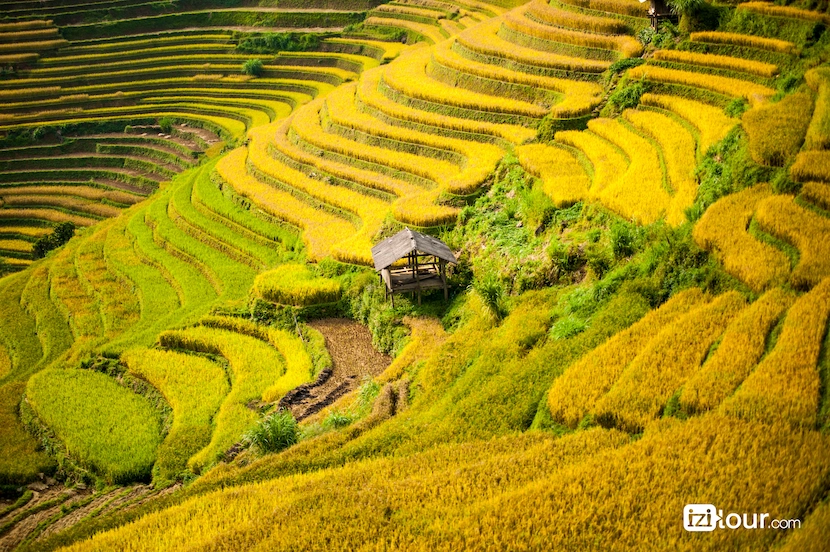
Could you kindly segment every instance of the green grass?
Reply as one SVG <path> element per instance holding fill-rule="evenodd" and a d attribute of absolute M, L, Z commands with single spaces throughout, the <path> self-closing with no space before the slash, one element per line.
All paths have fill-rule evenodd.
<path fill-rule="evenodd" d="M 39 442 L 27 432 L 21 423 L 18 414 L 18 406 L 26 386 L 24 382 L 5 384 L 0 389 L 0 448 L 3 452 L 0 456 L 0 484 L 23 484 L 37 479 L 39 473 L 49 473 L 55 469 L 55 463 L 45 452 L 38 450 Z"/>
<path fill-rule="evenodd" d="M 148 401 L 126 389 L 104 374 L 91 371 L 67 369 L 63 370 L 48 370 L 38 373 L 29 380 L 26 390 L 26 397 L 34 412 L 65 446 L 69 454 L 82 465 L 94 471 L 110 483 L 124 483 L 148 478 L 161 440 L 159 416 Z"/>
<path fill-rule="evenodd" d="M 225 372 L 221 366 L 202 357 L 174 352 L 148 349 L 134 349 L 122 354 L 122 360 L 127 364 L 129 373 L 147 381 L 161 392 L 173 410 L 173 423 L 169 433 L 158 450 L 158 459 L 154 468 L 154 478 L 157 485 L 163 485 L 167 482 L 179 478 L 187 470 L 187 461 L 209 443 L 213 432 L 212 420 L 230 389 Z"/>

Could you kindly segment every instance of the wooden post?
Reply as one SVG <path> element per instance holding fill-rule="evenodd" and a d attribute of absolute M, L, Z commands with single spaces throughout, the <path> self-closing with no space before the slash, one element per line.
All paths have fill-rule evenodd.
<path fill-rule="evenodd" d="M 445 302 L 448 300 L 448 289 L 445 271 L 446 263 L 443 259 L 439 259 L 439 272 L 443 285 Z"/>
<path fill-rule="evenodd" d="M 414 272 L 416 283 L 417 292 L 418 300 L 418 305 L 421 306 L 421 287 L 419 275 L 419 269 L 418 271 L 419 264 L 417 251 L 413 253 L 414 257 Z"/>

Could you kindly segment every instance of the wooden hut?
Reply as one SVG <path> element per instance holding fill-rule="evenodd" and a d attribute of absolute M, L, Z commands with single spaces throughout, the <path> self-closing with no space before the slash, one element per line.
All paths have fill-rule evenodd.
<path fill-rule="evenodd" d="M 654 30 L 658 30 L 658 24 L 661 19 L 670 19 L 673 15 L 672 11 L 665 0 L 648 0 L 650 4 L 648 12 L 648 15 L 651 21 L 651 25 Z M 647 0 L 638 0 L 644 4 Z"/>
<path fill-rule="evenodd" d="M 447 263 L 457 264 L 455 256 L 446 244 L 435 238 L 406 228 L 406 229 L 374 246 L 372 252 L 375 268 L 386 288 L 387 297 L 391 296 L 394 305 L 394 293 L 410 292 L 417 295 L 420 304 L 422 291 L 434 289 L 443 289 L 446 300 L 448 297 L 446 270 Z"/>

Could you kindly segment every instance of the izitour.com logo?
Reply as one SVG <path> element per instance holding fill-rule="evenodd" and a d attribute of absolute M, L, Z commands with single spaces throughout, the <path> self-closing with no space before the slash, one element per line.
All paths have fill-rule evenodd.
<path fill-rule="evenodd" d="M 731 512 L 725 515 L 722 509 L 718 509 L 712 504 L 687 504 L 683 511 L 683 522 L 685 530 L 691 532 L 710 532 L 716 529 L 795 529 L 801 527 L 801 519 L 773 519 L 769 513 L 741 513 Z"/>

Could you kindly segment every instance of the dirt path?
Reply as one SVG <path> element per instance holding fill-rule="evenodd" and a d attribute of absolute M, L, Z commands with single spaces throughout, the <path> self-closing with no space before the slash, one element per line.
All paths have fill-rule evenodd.
<path fill-rule="evenodd" d="M 298 421 L 307 418 L 331 404 L 340 397 L 359 386 L 366 375 L 372 377 L 381 373 L 392 362 L 392 358 L 374 349 L 370 332 L 364 325 L 349 319 L 322 319 L 308 323 L 311 327 L 321 332 L 325 338 L 326 346 L 333 360 L 333 370 L 321 372 L 316 381 L 301 386 L 286 395 L 279 405 L 289 408 Z"/>

